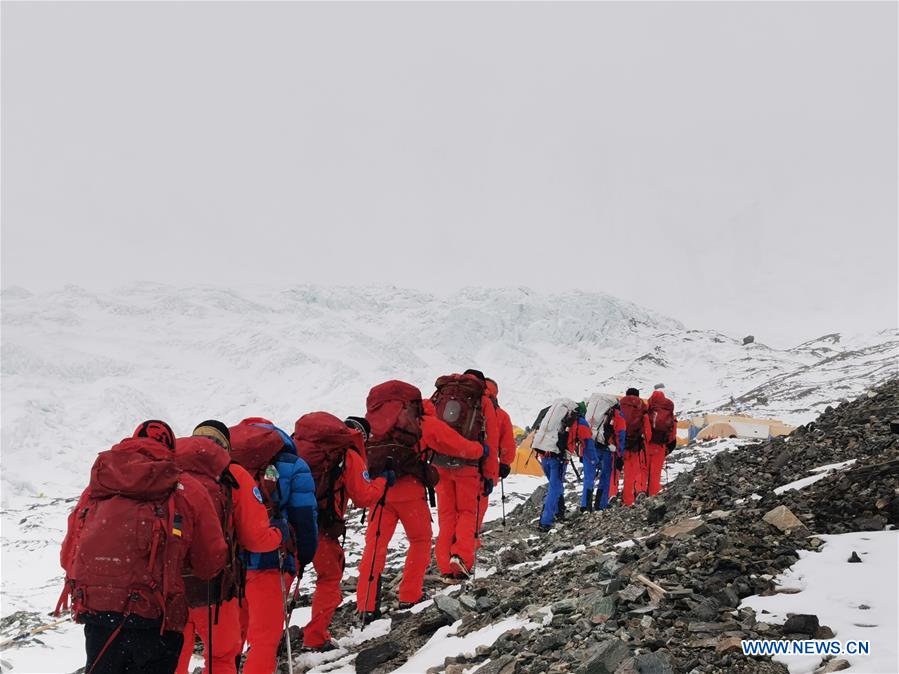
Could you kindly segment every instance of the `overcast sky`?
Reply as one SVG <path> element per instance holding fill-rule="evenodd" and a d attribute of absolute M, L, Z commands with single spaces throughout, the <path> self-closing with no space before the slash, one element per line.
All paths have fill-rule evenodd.
<path fill-rule="evenodd" d="M 755 334 L 771 344 L 787 344 L 830 331 L 897 327 L 897 7 L 895 3 L 425 4 L 2 3 L 2 284 L 41 290 L 72 283 L 100 289 L 136 280 L 213 284 L 389 283 L 441 292 L 468 285 L 601 290 L 672 315 L 689 326 Z"/>

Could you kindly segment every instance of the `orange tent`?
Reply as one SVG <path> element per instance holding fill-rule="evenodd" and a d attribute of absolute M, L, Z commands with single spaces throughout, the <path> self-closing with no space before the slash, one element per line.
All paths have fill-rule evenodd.
<path fill-rule="evenodd" d="M 535 431 L 532 431 L 517 448 L 516 452 L 516 456 L 511 466 L 511 473 L 539 476 L 544 475 L 541 465 L 536 454 L 531 447 L 531 443 L 535 435 Z"/>

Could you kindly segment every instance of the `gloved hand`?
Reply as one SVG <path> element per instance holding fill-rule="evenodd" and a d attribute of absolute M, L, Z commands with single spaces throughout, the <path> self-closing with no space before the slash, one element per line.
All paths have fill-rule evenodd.
<path fill-rule="evenodd" d="M 489 447 L 487 444 L 483 443 L 483 454 L 482 458 L 486 458 L 488 457 L 490 452 Z"/>
<path fill-rule="evenodd" d="M 623 470 L 624 465 L 624 461 L 622 456 L 618 455 L 615 458 L 615 467 L 617 471 L 619 471 Z"/>
<path fill-rule="evenodd" d="M 484 496 L 488 496 L 492 493 L 494 485 L 493 479 L 485 478 L 483 480 L 483 485 L 484 489 L 483 494 Z"/>
<path fill-rule="evenodd" d="M 291 531 L 290 527 L 288 523 L 281 519 L 273 519 L 270 524 L 271 526 L 276 528 L 280 531 L 282 538 L 282 543 L 289 543 L 291 540 Z"/>
<path fill-rule="evenodd" d="M 386 479 L 387 485 L 388 488 L 394 486 L 396 479 L 396 475 L 395 471 L 388 469 L 383 472 L 379 477 L 382 477 Z"/>
<path fill-rule="evenodd" d="M 669 454 L 676 449 L 677 444 L 676 440 L 673 440 L 667 445 L 666 450 L 666 454 Z"/>
<path fill-rule="evenodd" d="M 501 479 L 505 479 L 511 473 L 511 468 L 509 464 L 501 463 L 499 467 L 499 474 Z"/>
<path fill-rule="evenodd" d="M 288 554 L 294 555 L 296 551 L 296 544 L 293 535 L 292 529 L 288 523 L 280 519 L 272 519 L 269 525 L 278 529 L 282 535 L 282 539 L 281 543 Z"/>

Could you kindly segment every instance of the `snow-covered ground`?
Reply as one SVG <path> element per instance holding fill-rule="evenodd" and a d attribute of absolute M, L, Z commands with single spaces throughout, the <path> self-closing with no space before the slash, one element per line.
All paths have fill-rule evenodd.
<path fill-rule="evenodd" d="M 869 674 L 896 674 L 899 670 L 899 648 L 897 642 L 899 625 L 899 531 L 881 531 L 819 536 L 825 543 L 818 552 L 799 551 L 800 559 L 796 564 L 776 579 L 777 586 L 801 590 L 800 592 L 748 597 L 742 604 L 755 610 L 759 621 L 782 624 L 791 613 L 817 615 L 821 625 L 829 626 L 839 641 L 870 640 L 872 650 L 866 655 L 840 655 L 852 665 L 848 671 Z M 792 674 L 807 674 L 813 672 L 821 662 L 821 656 L 776 656 L 776 660 L 788 666 Z M 861 563 L 848 563 L 853 551 L 862 559 Z"/>

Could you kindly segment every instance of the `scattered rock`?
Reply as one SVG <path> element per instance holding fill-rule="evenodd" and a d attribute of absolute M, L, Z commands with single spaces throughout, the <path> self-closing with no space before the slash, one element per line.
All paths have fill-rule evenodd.
<path fill-rule="evenodd" d="M 742 652 L 742 638 L 737 636 L 733 636 L 729 637 L 725 637 L 719 640 L 716 646 L 716 652 L 721 653 L 733 653 Z"/>
<path fill-rule="evenodd" d="M 435 604 L 439 610 L 446 614 L 454 620 L 461 620 L 463 613 L 463 609 L 460 601 L 450 595 L 437 595 L 434 600 Z"/>
<path fill-rule="evenodd" d="M 613 674 L 619 665 L 628 655 L 628 647 L 618 639 L 610 639 L 599 643 L 588 652 L 583 667 L 578 670 L 581 674 Z"/>
<path fill-rule="evenodd" d="M 667 506 L 664 501 L 650 501 L 647 510 L 647 523 L 651 525 L 663 521 L 665 515 L 667 510 Z"/>
<path fill-rule="evenodd" d="M 459 603 L 467 610 L 472 611 L 476 610 L 477 604 L 477 599 L 473 596 L 469 594 L 461 594 L 458 598 Z"/>
<path fill-rule="evenodd" d="M 763 518 L 764 521 L 785 533 L 789 533 L 804 528 L 803 524 L 785 505 L 780 505 L 767 512 Z"/>
<path fill-rule="evenodd" d="M 862 560 L 857 553 L 858 552 L 853 551 L 851 554 L 850 558 L 848 560 L 849 563 L 862 563 Z"/>
<path fill-rule="evenodd" d="M 642 598 L 647 591 L 644 585 L 630 584 L 625 588 L 618 592 L 618 599 L 622 601 L 633 603 Z"/>
<path fill-rule="evenodd" d="M 654 652 L 641 654 L 634 657 L 635 670 L 641 674 L 675 674 L 674 661 L 669 652 L 665 650 L 659 650 Z"/>
<path fill-rule="evenodd" d="M 788 618 L 783 627 L 784 634 L 804 634 L 811 637 L 815 635 L 819 628 L 819 620 L 817 616 L 812 614 L 794 614 Z"/>
<path fill-rule="evenodd" d="M 397 642 L 390 640 L 386 640 L 382 642 L 365 648 L 359 652 L 355 660 L 355 671 L 359 674 L 367 674 L 374 671 L 380 665 L 389 661 L 401 653 L 402 650 Z"/>
<path fill-rule="evenodd" d="M 674 538 L 698 535 L 708 532 L 708 526 L 700 518 L 689 518 L 664 528 L 660 532 L 661 535 L 669 538 Z"/>
<path fill-rule="evenodd" d="M 455 619 L 442 612 L 438 611 L 429 615 L 420 614 L 419 621 L 414 630 L 415 634 L 421 636 L 430 636 L 441 627 L 451 624 Z"/>
<path fill-rule="evenodd" d="M 876 515 L 869 517 L 861 517 L 854 520 L 855 525 L 859 531 L 880 531 L 886 526 L 886 520 L 882 517 Z"/>
<path fill-rule="evenodd" d="M 553 603 L 550 607 L 554 615 L 557 614 L 569 614 L 574 612 L 577 607 L 577 599 L 571 598 L 566 598 Z"/>
<path fill-rule="evenodd" d="M 840 671 L 848 669 L 851 666 L 848 660 L 842 659 L 834 659 L 827 663 L 822 671 L 824 674 L 834 672 Z"/>
<path fill-rule="evenodd" d="M 591 599 L 583 604 L 583 609 L 589 619 L 595 624 L 599 624 L 603 623 L 615 614 L 615 603 L 616 601 L 614 596 L 603 596 L 599 593 L 591 595 Z"/>
<path fill-rule="evenodd" d="M 495 659 L 490 661 L 478 669 L 478 672 L 482 674 L 512 674 L 515 667 L 515 657 L 509 654 L 504 654 Z"/>

